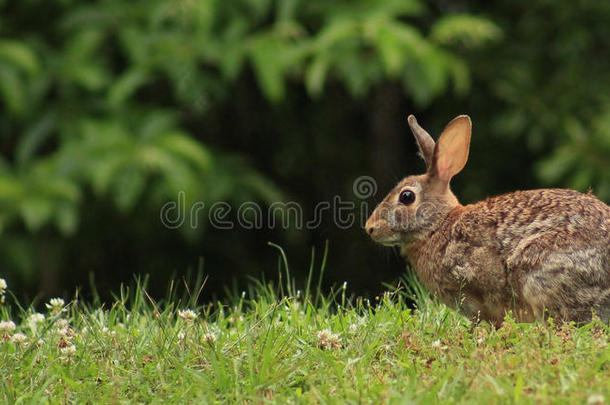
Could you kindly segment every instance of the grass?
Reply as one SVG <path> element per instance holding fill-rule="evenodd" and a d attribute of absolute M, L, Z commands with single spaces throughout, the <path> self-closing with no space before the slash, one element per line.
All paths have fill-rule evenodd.
<path fill-rule="evenodd" d="M 303 293 L 296 290 L 286 266 L 283 287 L 254 282 L 251 290 L 227 302 L 195 307 L 197 292 L 157 302 L 147 296 L 144 282 L 131 291 L 123 290 L 110 307 L 73 302 L 54 301 L 45 308 L 44 319 L 26 307 L 12 312 L 13 305 L 0 308 L 0 381 L 0 400 L 4 403 L 228 403 L 552 403 L 603 403 L 610 395 L 610 355 L 608 326 L 596 321 L 579 328 L 569 324 L 517 324 L 509 317 L 498 331 L 484 323 L 475 326 L 459 314 L 433 301 L 409 279 L 414 288 L 397 287 L 370 302 L 361 298 L 350 298 L 345 285 L 324 295 L 308 281 Z M 418 309 L 409 309 L 414 298 Z"/>

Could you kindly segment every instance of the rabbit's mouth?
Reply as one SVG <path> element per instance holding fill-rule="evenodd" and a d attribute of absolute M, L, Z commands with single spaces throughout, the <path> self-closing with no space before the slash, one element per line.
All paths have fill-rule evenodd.
<path fill-rule="evenodd" d="M 387 246 L 397 246 L 402 244 L 402 238 L 401 233 L 397 232 L 392 228 L 392 224 L 388 222 L 385 218 L 379 219 L 374 212 L 365 224 L 365 230 L 374 242 Z"/>
<path fill-rule="evenodd" d="M 397 246 L 401 245 L 401 239 L 397 237 L 387 237 L 389 238 L 379 239 L 374 241 L 384 246 L 390 247 Z"/>

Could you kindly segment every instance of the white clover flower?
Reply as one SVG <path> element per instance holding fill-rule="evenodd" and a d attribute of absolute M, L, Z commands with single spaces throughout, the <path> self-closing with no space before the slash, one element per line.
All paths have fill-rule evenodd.
<path fill-rule="evenodd" d="M 177 338 L 179 342 L 183 342 L 184 341 L 186 337 L 186 333 L 183 331 L 179 331 L 177 335 Z"/>
<path fill-rule="evenodd" d="M 58 319 L 55 324 L 56 328 L 59 329 L 67 329 L 69 326 L 69 324 L 67 320 L 65 319 Z"/>
<path fill-rule="evenodd" d="M 323 349 L 337 349 L 341 347 L 341 339 L 338 334 L 333 333 L 330 329 L 324 329 L 324 330 L 317 332 L 318 346 Z"/>
<path fill-rule="evenodd" d="M 20 344 L 24 343 L 27 339 L 27 337 L 25 334 L 18 332 L 20 333 L 15 333 L 11 338 L 11 340 L 13 343 Z"/>
<path fill-rule="evenodd" d="M 68 328 L 59 328 L 55 329 L 55 334 L 60 338 L 65 341 L 68 341 L 72 339 L 72 337 L 73 337 Z"/>
<path fill-rule="evenodd" d="M 72 344 L 60 348 L 60 352 L 62 355 L 69 356 L 73 355 L 76 351 L 76 346 Z"/>
<path fill-rule="evenodd" d="M 5 333 L 12 332 L 16 327 L 15 323 L 12 321 L 0 321 L 0 333 Z"/>
<path fill-rule="evenodd" d="M 437 348 L 441 350 L 447 350 L 448 348 L 448 346 L 442 344 L 444 343 L 439 339 L 432 342 L 431 347 Z"/>
<path fill-rule="evenodd" d="M 195 320 L 197 318 L 197 314 L 192 310 L 190 309 L 187 309 L 183 310 L 179 310 L 178 312 L 178 316 L 188 322 Z"/>
<path fill-rule="evenodd" d="M 45 305 L 52 315 L 56 315 L 63 311 L 64 309 L 65 301 L 61 298 L 53 298 L 48 302 L 50 303 L 45 304 Z"/>
<path fill-rule="evenodd" d="M 216 342 L 217 338 L 216 334 L 212 333 L 213 332 L 209 332 L 204 334 L 202 340 L 206 343 L 212 344 L 212 343 Z"/>
<path fill-rule="evenodd" d="M 603 404 L 605 403 L 605 399 L 604 395 L 600 394 L 593 394 L 589 396 L 587 400 L 587 404 Z"/>
<path fill-rule="evenodd" d="M 7 287 L 8 287 L 5 279 L 0 278 L 0 295 L 3 295 L 6 291 Z"/>
<path fill-rule="evenodd" d="M 64 300 L 61 298 L 52 298 L 47 305 L 48 309 L 49 308 L 63 307 L 65 304 Z"/>
<path fill-rule="evenodd" d="M 28 318 L 27 322 L 30 326 L 32 325 L 36 325 L 45 321 L 45 315 L 41 313 L 32 313 Z"/>

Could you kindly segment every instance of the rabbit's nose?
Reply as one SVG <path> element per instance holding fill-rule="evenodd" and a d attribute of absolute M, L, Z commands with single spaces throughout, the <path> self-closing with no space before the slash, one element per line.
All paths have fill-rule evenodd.
<path fill-rule="evenodd" d="M 375 223 L 376 221 L 372 218 L 374 217 L 370 217 L 366 222 L 364 226 L 364 228 L 368 235 L 372 236 L 375 230 Z"/>

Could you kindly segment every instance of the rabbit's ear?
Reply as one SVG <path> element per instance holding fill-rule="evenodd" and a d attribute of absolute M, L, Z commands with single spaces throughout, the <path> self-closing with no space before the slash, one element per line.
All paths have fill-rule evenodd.
<path fill-rule="evenodd" d="M 409 115 L 407 120 L 414 136 L 421 154 L 426 164 L 426 168 L 429 172 L 432 164 L 435 145 L 435 142 L 428 132 L 421 127 L 419 125 L 414 115 Z"/>
<path fill-rule="evenodd" d="M 466 115 L 460 115 L 452 120 L 445 128 L 437 143 L 434 151 L 433 164 L 428 174 L 440 180 L 443 184 L 448 184 L 452 177 L 461 171 L 467 162 L 471 135 L 471 119 Z"/>

